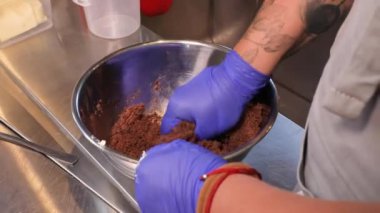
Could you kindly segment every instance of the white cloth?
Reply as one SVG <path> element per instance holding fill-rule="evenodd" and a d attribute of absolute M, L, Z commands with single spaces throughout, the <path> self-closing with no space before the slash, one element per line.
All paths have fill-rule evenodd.
<path fill-rule="evenodd" d="M 300 163 L 299 172 L 299 181 L 305 193 L 317 197 L 334 200 L 353 200 L 380 201 L 380 97 L 379 93 L 380 75 L 380 0 L 356 0 L 350 12 L 338 33 L 331 51 L 331 54 L 319 83 L 309 114 L 303 154 L 304 158 Z"/>

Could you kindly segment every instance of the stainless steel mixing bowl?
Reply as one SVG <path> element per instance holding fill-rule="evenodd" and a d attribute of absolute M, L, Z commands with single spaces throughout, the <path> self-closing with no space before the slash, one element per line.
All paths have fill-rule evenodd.
<path fill-rule="evenodd" d="M 199 73 L 204 67 L 220 63 L 229 49 L 225 47 L 212 44 L 190 41 L 156 41 L 158 42 L 144 43 L 122 49 L 104 58 L 90 68 L 78 82 L 74 92 L 72 103 L 73 116 L 77 125 L 85 137 L 108 156 L 115 167 L 122 171 L 127 176 L 133 179 L 137 161 L 104 146 L 104 141 L 109 139 L 112 127 L 122 109 L 126 106 L 138 103 L 144 103 L 150 111 L 155 111 L 163 114 L 172 91 L 177 87 L 183 84 Z M 270 130 L 277 115 L 277 95 L 275 86 L 272 81 L 261 93 L 259 98 L 271 106 L 270 118 L 257 136 L 238 149 L 224 156 L 224 158 L 231 161 L 242 159 L 254 145 L 260 141 Z M 154 86 L 159 86 L 158 91 Z"/>

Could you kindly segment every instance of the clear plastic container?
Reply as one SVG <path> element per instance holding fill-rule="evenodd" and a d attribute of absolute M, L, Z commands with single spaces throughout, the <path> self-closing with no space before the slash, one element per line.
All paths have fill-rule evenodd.
<path fill-rule="evenodd" d="M 4 48 L 27 38 L 48 29 L 53 26 L 52 19 L 51 4 L 50 0 L 0 0 L 0 48 Z"/>
<path fill-rule="evenodd" d="M 86 19 L 87 25 L 90 31 L 97 36 L 104 38 L 111 39 L 115 39 L 125 37 L 135 32 L 140 26 L 140 0 L 72 0 L 77 4 L 83 7 Z"/>

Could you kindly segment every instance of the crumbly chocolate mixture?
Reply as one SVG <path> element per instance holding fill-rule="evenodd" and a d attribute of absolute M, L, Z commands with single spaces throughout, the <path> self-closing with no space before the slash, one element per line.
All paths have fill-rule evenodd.
<path fill-rule="evenodd" d="M 270 111 L 270 107 L 264 104 L 258 103 L 248 105 L 240 122 L 234 128 L 222 135 L 212 140 L 197 140 L 194 130 L 194 124 L 187 122 L 182 122 L 174 128 L 170 134 L 164 135 L 160 135 L 160 130 L 161 118 L 157 113 L 145 114 L 145 108 L 143 104 L 136 105 L 125 108 L 112 128 L 110 140 L 107 142 L 107 146 L 120 152 L 131 158 L 137 159 L 141 156 L 142 152 L 158 144 L 170 142 L 175 139 L 183 139 L 201 145 L 219 155 L 223 155 L 232 151 L 256 136 L 262 127 L 267 121 Z"/>

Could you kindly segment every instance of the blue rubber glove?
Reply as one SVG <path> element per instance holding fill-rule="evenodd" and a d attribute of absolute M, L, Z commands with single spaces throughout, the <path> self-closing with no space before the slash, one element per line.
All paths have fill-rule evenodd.
<path fill-rule="evenodd" d="M 136 197 L 141 210 L 144 213 L 158 212 L 173 213 L 194 213 L 196 209 L 197 201 L 200 190 L 203 185 L 203 181 L 199 180 L 201 176 L 225 164 L 225 160 L 202 147 L 182 140 L 176 140 L 170 143 L 158 145 L 149 150 L 144 158 L 140 162 L 137 168 L 135 182 Z"/>
<path fill-rule="evenodd" d="M 173 127 L 183 120 L 189 121 L 196 124 L 195 132 L 199 139 L 203 139 L 210 138 L 222 133 L 231 128 L 238 122 L 246 103 L 250 101 L 269 81 L 269 77 L 257 71 L 246 62 L 234 51 L 230 51 L 222 63 L 216 66 L 208 67 L 188 83 L 176 89 L 171 97 L 165 114 L 162 121 L 161 130 L 163 134 L 169 133 Z"/>

